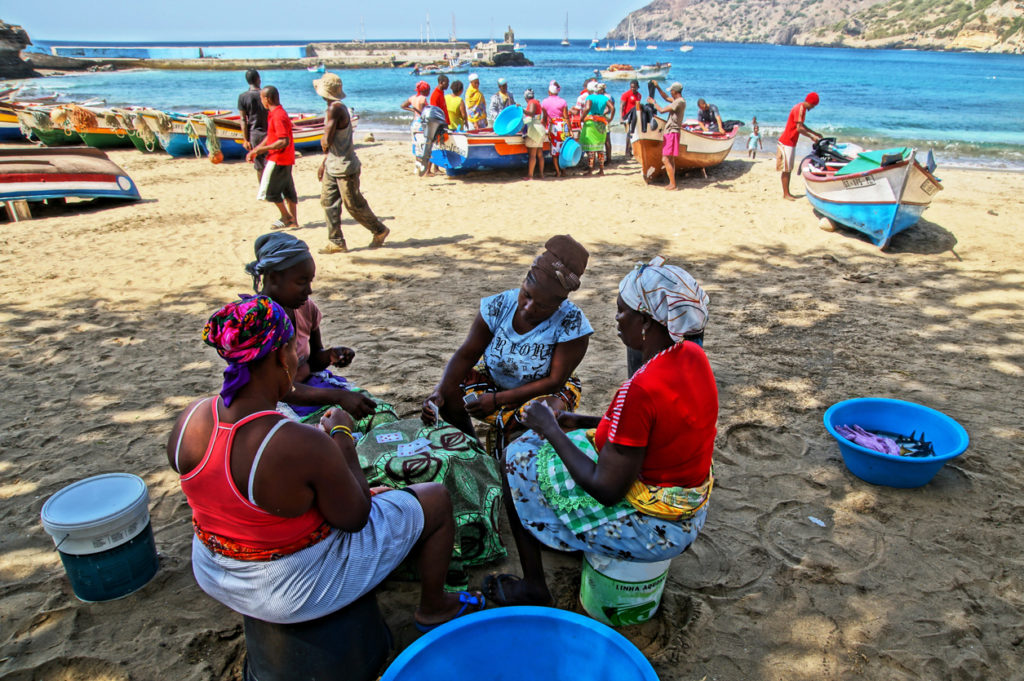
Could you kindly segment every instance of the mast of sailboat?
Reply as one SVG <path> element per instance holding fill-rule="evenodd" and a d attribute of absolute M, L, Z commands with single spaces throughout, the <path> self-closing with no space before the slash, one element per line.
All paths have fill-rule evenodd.
<path fill-rule="evenodd" d="M 361 21 L 360 19 L 361 29 L 361 42 L 364 43 L 366 42 L 365 33 L 365 27 L 364 18 L 361 14 Z"/>
<path fill-rule="evenodd" d="M 431 41 L 430 21 L 429 10 L 426 14 L 426 34 L 427 44 L 429 45 Z"/>
<path fill-rule="evenodd" d="M 457 42 L 456 34 L 456 30 L 455 15 L 453 11 L 451 17 L 452 21 L 451 30 L 449 38 L 449 42 Z"/>
<path fill-rule="evenodd" d="M 569 38 L 568 23 L 568 12 L 566 12 L 565 24 L 563 41 L 560 43 L 564 46 L 569 46 L 570 44 Z"/>

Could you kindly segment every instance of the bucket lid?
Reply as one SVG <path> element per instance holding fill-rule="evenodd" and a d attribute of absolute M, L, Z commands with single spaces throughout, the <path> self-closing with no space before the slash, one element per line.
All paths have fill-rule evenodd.
<path fill-rule="evenodd" d="M 100 526 L 126 514 L 136 511 L 140 506 L 148 507 L 148 490 L 144 481 L 136 475 L 124 473 L 111 473 L 91 477 L 72 484 L 53 494 L 44 504 L 41 511 L 42 525 L 49 531 L 67 531 Z"/>

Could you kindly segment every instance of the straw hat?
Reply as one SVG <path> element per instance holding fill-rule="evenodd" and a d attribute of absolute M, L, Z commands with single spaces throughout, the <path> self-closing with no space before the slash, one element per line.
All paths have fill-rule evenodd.
<path fill-rule="evenodd" d="M 314 79 L 313 84 L 314 88 L 318 95 L 325 99 L 338 101 L 345 98 L 345 94 L 342 87 L 342 81 L 338 75 L 327 72 L 319 79 Z"/>

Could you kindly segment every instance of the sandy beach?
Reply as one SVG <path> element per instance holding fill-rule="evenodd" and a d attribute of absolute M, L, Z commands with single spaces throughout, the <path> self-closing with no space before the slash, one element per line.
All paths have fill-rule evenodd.
<path fill-rule="evenodd" d="M 371 234 L 346 217 L 344 227 L 351 254 L 318 256 L 314 298 L 324 313 L 324 340 L 357 350 L 348 377 L 413 415 L 467 331 L 481 297 L 517 286 L 546 237 L 569 232 L 591 251 L 590 265 L 574 298 L 597 330 L 579 372 L 584 383 L 583 412 L 602 413 L 625 373 L 625 356 L 613 319 L 617 281 L 636 261 L 660 254 L 691 271 L 712 297 L 705 346 L 721 391 L 715 486 L 707 526 L 690 551 L 673 562 L 661 609 L 653 621 L 622 630 L 649 658 L 663 681 L 877 679 L 1012 679 L 1024 669 L 1024 490 L 1024 438 L 1019 405 L 1024 367 L 1024 239 L 1018 227 L 1024 174 L 938 169 L 945 187 L 918 225 L 897 236 L 884 253 L 852 231 L 823 232 L 807 201 L 783 202 L 773 159 L 764 153 L 755 163 L 738 153 L 708 174 L 681 175 L 677 193 L 643 184 L 636 164 L 616 163 L 604 176 L 525 182 L 516 174 L 415 178 L 407 142 L 361 143 L 363 194 L 393 232 L 385 249 L 367 250 Z M 277 209 L 255 200 L 256 178 L 250 166 L 121 151 L 110 154 L 141 187 L 142 203 L 56 213 L 26 222 L 0 224 L 2 411 L 0 453 L 0 678 L 13 681 L 227 680 L 239 678 L 245 647 L 240 618 L 197 588 L 190 566 L 191 515 L 163 451 L 173 419 L 190 400 L 217 391 L 223 364 L 199 336 L 209 312 L 252 286 L 243 270 L 255 238 L 269 229 Z M 160 570 L 148 585 L 124 599 L 91 605 L 77 600 L 38 514 L 48 496 L 78 479 L 109 472 L 134 472 L 147 482 Z M 922 489 L 902 490 L 873 486 L 851 476 L 821 422 L 824 409 L 841 399 L 871 395 L 911 400 L 942 410 L 967 427 L 972 445 Z M 315 252 L 327 243 L 314 155 L 297 160 L 300 236 Z M 389 580 L 377 595 L 401 649 L 419 636 L 411 622 L 418 586 Z M 544 554 L 558 607 L 578 610 L 580 557 Z M 470 573 L 473 587 L 490 571 L 520 573 L 510 535 L 508 560 Z"/>

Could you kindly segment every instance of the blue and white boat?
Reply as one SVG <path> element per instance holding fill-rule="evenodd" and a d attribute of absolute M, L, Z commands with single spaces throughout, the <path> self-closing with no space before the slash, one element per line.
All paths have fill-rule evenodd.
<path fill-rule="evenodd" d="M 139 191 L 133 180 L 101 150 L 90 148 L 29 147 L 31 148 L 0 149 L 0 201 L 38 201 L 68 198 L 111 198 L 132 201 L 140 199 Z"/>
<path fill-rule="evenodd" d="M 834 139 L 825 139 L 815 143 L 815 153 L 802 160 L 800 169 L 807 191 L 807 198 L 817 211 L 826 217 L 832 226 L 837 223 L 864 233 L 877 246 L 885 249 L 894 235 L 916 224 L 934 196 L 942 189 L 941 181 L 933 174 L 935 164 L 930 151 L 924 164 L 918 161 L 915 150 L 905 147 L 867 152 L 851 145 L 834 145 Z"/>
<path fill-rule="evenodd" d="M 499 135 L 488 129 L 471 132 L 448 132 L 440 142 L 433 145 L 431 153 L 431 162 L 445 170 L 448 175 L 458 175 L 472 171 L 522 168 L 528 165 L 529 153 L 523 136 L 519 134 L 507 135 Z M 422 157 L 425 147 L 426 138 L 424 132 L 414 130 L 412 144 L 413 155 L 418 158 Z M 550 158 L 550 143 L 546 138 L 543 146 L 545 158 Z"/>

